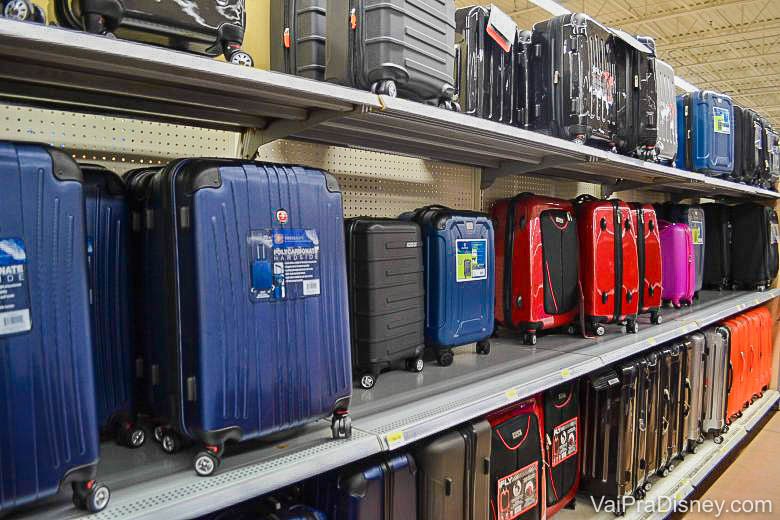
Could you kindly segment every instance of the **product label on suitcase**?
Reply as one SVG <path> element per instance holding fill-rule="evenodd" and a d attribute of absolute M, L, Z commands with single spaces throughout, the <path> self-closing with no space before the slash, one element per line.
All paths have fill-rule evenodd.
<path fill-rule="evenodd" d="M 538 484 L 539 462 L 534 462 L 521 469 L 498 480 L 497 497 L 498 504 L 497 508 L 498 512 L 497 520 L 511 520 L 517 517 L 536 506 L 538 502 Z"/>
<path fill-rule="evenodd" d="M 577 453 L 577 433 L 578 419 L 575 417 L 555 427 L 553 431 L 552 446 L 552 466 L 554 467 L 558 465 L 573 456 Z"/>
<path fill-rule="evenodd" d="M 514 41 L 517 29 L 517 24 L 506 14 L 494 5 L 490 5 L 490 15 L 487 24 L 486 32 L 494 39 L 505 52 L 509 52 Z"/>
<path fill-rule="evenodd" d="M 253 301 L 272 301 L 320 295 L 320 252 L 318 235 L 316 229 L 264 229 L 250 231 L 248 239 L 250 266 L 250 296 Z"/>
<path fill-rule="evenodd" d="M 777 244 L 780 238 L 780 229 L 778 224 L 774 223 L 773 223 L 771 224 L 770 225 L 770 243 L 773 244 Z"/>
<path fill-rule="evenodd" d="M 695 245 L 703 245 L 704 243 L 703 225 L 701 221 L 689 221 L 689 226 L 691 231 L 692 239 L 692 243 Z"/>
<path fill-rule="evenodd" d="M 465 282 L 477 280 L 487 279 L 487 239 L 478 239 L 470 240 L 460 239 L 456 241 L 456 278 L 457 282 Z"/>
<path fill-rule="evenodd" d="M 714 132 L 724 134 L 731 134 L 731 128 L 730 115 L 729 110 L 723 108 L 717 107 L 713 107 L 713 122 Z"/>
<path fill-rule="evenodd" d="M 30 300 L 27 273 L 27 260 L 24 242 L 18 238 L 0 238 L 0 336 L 22 333 L 30 331 L 31 327 Z"/>

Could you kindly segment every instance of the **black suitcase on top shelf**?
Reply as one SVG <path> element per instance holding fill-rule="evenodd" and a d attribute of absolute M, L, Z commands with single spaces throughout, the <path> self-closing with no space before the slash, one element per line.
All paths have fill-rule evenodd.
<path fill-rule="evenodd" d="M 270 49 L 271 69 L 277 71 L 317 80 L 325 80 L 326 8 L 327 0 L 271 0 L 270 13 L 271 32 Z"/>
<path fill-rule="evenodd" d="M 731 256 L 732 238 L 731 207 L 717 203 L 708 203 L 701 206 L 704 211 L 706 224 L 705 231 L 705 246 L 703 280 L 703 288 L 719 290 L 730 288 L 731 272 Z"/>
<path fill-rule="evenodd" d="M 780 135 L 771 127 L 767 121 L 764 121 L 765 139 L 764 138 L 766 163 L 765 173 L 766 176 L 761 186 L 767 189 L 775 189 L 775 184 L 780 178 Z"/>
<path fill-rule="evenodd" d="M 347 220 L 345 224 L 346 230 L 353 364 L 361 386 L 367 389 L 373 387 L 380 372 L 405 360 L 407 369 L 418 372 L 423 368 L 422 354 L 424 349 L 424 288 L 421 232 L 417 223 L 406 221 L 360 217 Z"/>
<path fill-rule="evenodd" d="M 738 179 L 749 184 L 759 184 L 765 176 L 764 170 L 766 166 L 765 147 L 764 140 L 765 136 L 763 120 L 756 112 L 748 108 L 742 108 L 739 112 L 735 112 L 735 119 L 739 117 L 735 131 L 735 155 L 739 149 L 740 165 L 736 164 L 737 157 L 735 157 L 735 170 L 739 170 Z"/>
<path fill-rule="evenodd" d="M 611 29 L 616 36 L 614 40 L 617 56 L 617 103 L 618 107 L 616 148 L 622 153 L 648 159 L 654 156 L 658 134 L 657 121 L 657 91 L 655 69 L 655 44 L 651 37 L 634 37 L 617 29 Z"/>
<path fill-rule="evenodd" d="M 113 34 L 121 38 L 149 43 L 209 56 L 224 55 L 227 61 L 240 65 L 253 66 L 253 61 L 249 54 L 241 49 L 246 23 L 245 0 L 199 0 L 177 1 L 143 0 L 54 0 L 58 21 L 64 26 L 99 34 Z"/>
<path fill-rule="evenodd" d="M 527 111 L 525 107 L 528 88 L 528 53 L 530 41 L 530 31 L 520 32 L 514 23 L 510 24 L 511 39 L 505 38 L 497 28 L 489 24 L 491 15 L 500 17 L 503 13 L 496 13 L 497 7 L 468 6 L 457 10 L 455 14 L 456 28 L 456 51 L 454 76 L 455 82 L 456 99 L 462 112 L 503 123 L 523 126 L 527 125 Z"/>
<path fill-rule="evenodd" d="M 332 82 L 367 90 L 380 94 L 430 102 L 450 108 L 454 94 L 453 77 L 455 49 L 454 0 L 327 0 L 326 80 Z"/>
<path fill-rule="evenodd" d="M 774 210 L 755 203 L 747 203 L 732 207 L 731 213 L 733 230 L 732 241 L 732 266 L 731 274 L 733 287 L 737 288 L 753 290 L 757 289 L 761 290 L 769 287 L 776 276 L 778 271 L 778 216 Z"/>
<path fill-rule="evenodd" d="M 544 438 L 546 471 L 546 500 L 548 517 L 574 501 L 580 483 L 580 438 L 581 432 L 579 418 L 580 413 L 578 385 L 575 380 L 547 390 L 544 394 Z"/>

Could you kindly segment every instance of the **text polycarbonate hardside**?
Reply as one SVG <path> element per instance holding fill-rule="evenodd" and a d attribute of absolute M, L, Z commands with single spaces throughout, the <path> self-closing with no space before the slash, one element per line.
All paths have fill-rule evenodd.
<path fill-rule="evenodd" d="M 677 167 L 716 176 L 730 175 L 734 168 L 734 116 L 731 98 L 725 95 L 707 91 L 697 91 L 679 96 L 677 101 L 679 146 L 678 150 Z"/>
<path fill-rule="evenodd" d="M 38 145 L 0 142 L 0 180 L 4 188 L 0 192 L 0 264 L 7 276 L 21 272 L 27 283 L 18 288 L 0 285 L 12 298 L 5 298 L 0 320 L 0 405 L 0 450 L 3 460 L 0 470 L 0 513 L 57 493 L 60 483 L 69 480 L 88 481 L 94 474 L 99 446 L 89 309 L 84 199 L 81 172 L 71 158 L 61 151 Z"/>
<path fill-rule="evenodd" d="M 271 34 L 271 69 L 278 71 L 318 80 L 325 80 L 326 17 L 327 0 L 272 0 L 270 4 Z"/>

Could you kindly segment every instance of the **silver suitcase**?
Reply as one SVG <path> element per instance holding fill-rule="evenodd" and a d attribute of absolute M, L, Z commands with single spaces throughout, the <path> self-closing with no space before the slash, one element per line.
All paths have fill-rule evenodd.
<path fill-rule="evenodd" d="M 686 337 L 685 343 L 684 372 L 684 382 L 685 395 L 683 405 L 685 417 L 684 416 L 683 434 L 681 438 L 681 456 L 687 452 L 695 453 L 698 446 L 704 441 L 703 430 L 703 403 L 706 341 L 703 333 L 697 332 Z"/>
<path fill-rule="evenodd" d="M 678 149 L 676 90 L 674 83 L 674 71 L 670 65 L 663 61 L 655 58 L 656 76 L 657 100 L 657 136 L 655 154 L 657 161 L 663 164 L 670 165 L 674 163 Z"/>
<path fill-rule="evenodd" d="M 713 436 L 717 444 L 723 441 L 722 434 L 728 430 L 725 420 L 727 397 L 727 379 L 730 354 L 729 349 L 730 341 L 728 328 L 721 326 L 712 326 L 703 331 L 706 343 L 705 355 L 703 399 L 703 412 L 702 429 L 704 434 Z"/>

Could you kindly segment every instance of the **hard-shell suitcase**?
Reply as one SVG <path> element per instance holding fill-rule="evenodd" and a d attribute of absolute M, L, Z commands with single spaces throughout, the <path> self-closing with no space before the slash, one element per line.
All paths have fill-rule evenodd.
<path fill-rule="evenodd" d="M 490 508 L 489 502 L 490 490 L 490 469 L 492 430 L 489 422 L 483 420 L 471 423 L 449 432 L 418 448 L 414 454 L 418 467 L 418 506 L 419 520 L 488 520 Z"/>
<path fill-rule="evenodd" d="M 270 5 L 270 49 L 271 69 L 277 71 L 317 80 L 325 80 L 326 17 L 327 0 L 271 0 Z"/>
<path fill-rule="evenodd" d="M 702 330 L 706 340 L 704 379 L 702 429 L 705 434 L 713 436 L 718 443 L 723 442 L 722 434 L 727 431 L 726 422 L 727 385 L 730 372 L 730 333 L 728 328 L 724 326 L 713 326 Z"/>
<path fill-rule="evenodd" d="M 616 148 L 622 153 L 643 158 L 652 158 L 656 145 L 658 133 L 657 122 L 657 89 L 655 69 L 655 44 L 651 37 L 633 37 L 619 29 L 612 28 L 616 57 L 617 129 Z"/>
<path fill-rule="evenodd" d="M 458 9 L 455 14 L 456 30 L 456 51 L 454 72 L 456 99 L 462 112 L 503 123 L 522 126 L 527 124 L 526 104 L 528 88 L 528 55 L 530 40 L 530 31 L 520 31 L 512 22 L 506 27 L 499 23 L 489 24 L 492 15 L 502 19 L 506 16 L 495 6 L 486 7 L 474 5 Z M 506 39 L 501 30 L 511 32 Z"/>
<path fill-rule="evenodd" d="M 679 449 L 678 438 L 681 423 L 680 416 L 680 401 L 682 356 L 679 343 L 674 343 L 661 349 L 659 353 L 659 362 L 660 374 L 658 427 L 659 446 L 657 468 L 657 472 L 664 477 L 674 468 Z"/>
<path fill-rule="evenodd" d="M 764 306 L 753 310 L 751 313 L 755 314 L 759 321 L 757 330 L 754 337 L 758 337 L 761 343 L 759 359 L 760 368 L 760 372 L 758 376 L 758 382 L 759 396 L 770 386 L 772 376 L 773 340 L 772 334 L 773 330 L 773 318 L 768 308 Z"/>
<path fill-rule="evenodd" d="M 660 309 L 662 302 L 662 257 L 658 221 L 655 210 L 651 204 L 632 203 L 632 223 L 636 231 L 639 274 L 640 281 L 638 311 L 639 314 L 650 314 L 651 322 L 655 324 L 661 323 Z"/>
<path fill-rule="evenodd" d="M 696 332 L 686 336 L 684 342 L 683 377 L 682 382 L 685 392 L 683 402 L 683 421 L 680 453 L 688 452 L 695 453 L 698 446 L 704 439 L 703 418 L 704 414 L 705 374 L 706 368 L 707 346 L 704 333 Z"/>
<path fill-rule="evenodd" d="M 491 209 L 491 216 L 494 223 L 496 236 L 496 322 L 502 326 L 522 330 L 526 344 L 536 344 L 536 331 L 564 327 L 571 324 L 576 318 L 579 306 L 579 241 L 575 216 L 572 204 L 564 200 L 524 193 L 508 199 L 498 201 Z"/>
<path fill-rule="evenodd" d="M 548 518 L 573 502 L 579 487 L 581 466 L 580 439 L 581 432 L 580 421 L 579 391 L 577 381 L 572 381 L 547 390 L 544 394 L 544 437 L 546 474 L 546 509 Z"/>
<path fill-rule="evenodd" d="M 748 401 L 747 397 L 748 373 L 750 369 L 749 348 L 749 340 L 745 322 L 736 317 L 724 321 L 723 325 L 729 329 L 729 371 L 727 377 L 726 425 L 730 424 L 736 419 L 740 417 Z"/>
<path fill-rule="evenodd" d="M 423 239 L 426 320 L 425 329 L 426 344 L 436 349 L 438 361 L 443 367 L 453 362 L 452 347 L 477 342 L 477 353 L 488 354 L 490 350 L 489 338 L 494 328 L 495 275 L 494 232 L 491 220 L 484 213 L 451 209 L 440 206 L 429 206 L 401 215 L 402 220 L 415 220 L 420 225 Z"/>
<path fill-rule="evenodd" d="M 625 323 L 629 332 L 638 333 L 637 315 L 638 311 L 639 269 L 636 234 L 630 206 L 618 199 L 600 200 L 588 195 L 580 195 L 575 202 L 580 248 L 580 276 L 582 285 L 584 324 L 599 336 L 605 334 L 604 323 Z"/>
<path fill-rule="evenodd" d="M 661 422 L 664 412 L 664 404 L 661 389 L 661 358 L 659 352 L 651 352 L 638 361 L 637 423 L 636 472 L 636 494 L 640 499 L 651 488 L 658 475 L 660 458 L 662 453 L 661 436 Z"/>
<path fill-rule="evenodd" d="M 732 238 L 731 207 L 716 203 L 708 203 L 701 206 L 704 211 L 706 225 L 704 243 L 705 248 L 702 287 L 706 289 L 713 289 L 720 290 L 729 288 L 731 284 L 731 258 Z"/>
<path fill-rule="evenodd" d="M 749 184 L 759 184 L 765 176 L 766 160 L 765 133 L 762 118 L 754 111 L 748 108 L 742 108 L 738 111 L 734 110 L 734 117 L 735 129 L 734 134 L 735 158 L 738 154 L 742 164 L 735 165 L 735 178 Z"/>
<path fill-rule="evenodd" d="M 764 121 L 765 139 L 765 155 L 767 162 L 765 170 L 766 176 L 762 185 L 765 189 L 775 189 L 775 184 L 780 178 L 780 136 L 777 131 L 772 128 L 767 121 Z"/>
<path fill-rule="evenodd" d="M 644 496 L 644 488 L 637 488 L 638 459 L 637 454 L 638 426 L 644 426 L 638 419 L 639 368 L 637 362 L 628 362 L 591 374 L 581 378 L 582 420 L 582 465 L 580 489 L 591 495 L 615 499 L 636 494 L 640 497 Z"/>
<path fill-rule="evenodd" d="M 87 486 L 95 474 L 99 447 L 88 286 L 83 177 L 79 168 L 65 152 L 47 146 L 0 142 L 0 260 L 0 294 L 3 304 L 0 311 L 0 401 L 0 449 L 3 460 L 0 470 L 0 514 L 55 494 L 63 484 L 73 483 L 75 503 L 92 511 L 101 510 L 108 504 L 109 492 L 102 484 Z"/>
<path fill-rule="evenodd" d="M 166 339 L 159 348 L 169 359 L 161 368 L 168 405 L 167 413 L 172 429 L 166 435 L 182 434 L 209 447 L 196 456 L 193 463 L 199 475 L 208 475 L 216 471 L 225 442 L 245 440 L 275 434 L 332 414 L 334 438 L 350 436 L 350 419 L 346 413 L 351 394 L 351 365 L 342 196 L 336 179 L 321 170 L 234 160 L 188 159 L 173 162 L 152 178 L 149 187 L 152 205 L 159 210 L 154 216 L 152 243 L 163 253 L 151 259 L 164 269 L 160 298 L 168 300 L 158 321 L 165 325 Z"/>
<path fill-rule="evenodd" d="M 184 2 L 161 2 L 157 0 L 54 0 L 55 12 L 61 25 L 75 29 L 82 29 L 94 34 L 113 35 L 121 38 L 164 46 L 208 56 L 224 55 L 227 61 L 238 65 L 253 66 L 251 55 L 241 49 L 246 25 L 246 12 L 244 0 L 191 0 Z"/>
<path fill-rule="evenodd" d="M 667 203 L 663 205 L 665 206 L 664 216 L 665 220 L 678 223 L 686 224 L 690 230 L 694 250 L 695 266 L 695 292 L 701 291 L 704 275 L 704 268 L 706 253 L 706 220 L 705 213 L 702 207 L 698 205 Z"/>
<path fill-rule="evenodd" d="M 732 107 L 733 111 L 734 151 L 734 168 L 729 178 L 737 182 L 744 182 L 744 154 L 746 150 L 744 143 L 744 123 L 743 121 L 745 109 L 739 105 L 733 103 Z"/>
<path fill-rule="evenodd" d="M 773 209 L 754 203 L 747 203 L 732 207 L 731 215 L 733 232 L 732 241 L 732 262 L 731 277 L 734 288 L 741 288 L 751 290 L 768 288 L 777 275 L 778 269 L 778 238 L 780 234 L 777 214 Z"/>
<path fill-rule="evenodd" d="M 678 142 L 676 88 L 674 84 L 674 71 L 672 67 L 662 60 L 655 58 L 655 69 L 657 96 L 657 135 L 655 157 L 658 162 L 668 165 L 674 164 L 678 153 Z"/>
<path fill-rule="evenodd" d="M 490 494 L 491 520 L 539 520 L 544 518 L 545 496 L 545 469 L 543 456 L 542 427 L 543 413 L 538 397 L 534 397 L 490 414 L 487 418 L 492 428 Z"/>
<path fill-rule="evenodd" d="M 659 220 L 661 250 L 662 254 L 662 273 L 663 277 L 662 290 L 662 299 L 676 307 L 686 304 L 692 304 L 695 292 L 696 281 L 695 256 L 690 228 L 686 224 L 670 223 L 663 220 Z"/>
<path fill-rule="evenodd" d="M 131 307 L 133 303 L 130 269 L 128 261 L 130 217 L 125 186 L 120 176 L 100 166 L 82 165 L 86 216 L 86 241 L 92 322 L 93 356 L 98 422 L 103 432 L 115 435 L 118 442 L 132 448 L 139 448 L 145 441 L 145 430 L 134 423 L 136 411 L 134 386 L 136 377 L 136 354 L 131 325 L 132 320 Z"/>
<path fill-rule="evenodd" d="M 455 50 L 455 14 L 454 0 L 327 0 L 326 81 L 373 91 L 378 94 L 428 101 L 450 108 L 454 94 L 453 77 Z"/>
<path fill-rule="evenodd" d="M 353 366 L 361 386 L 367 389 L 373 387 L 380 372 L 404 361 L 408 370 L 419 372 L 423 369 L 424 333 L 425 314 L 424 309 L 423 258 L 420 228 L 415 222 L 362 217 L 347 220 L 346 225 L 348 287 L 350 298 L 350 320 Z"/>
<path fill-rule="evenodd" d="M 734 152 L 733 111 L 731 97 L 709 91 L 696 91 L 678 96 L 677 100 L 678 122 L 678 155 L 676 161 L 676 167 L 715 176 L 731 176 L 734 169 Z"/>

